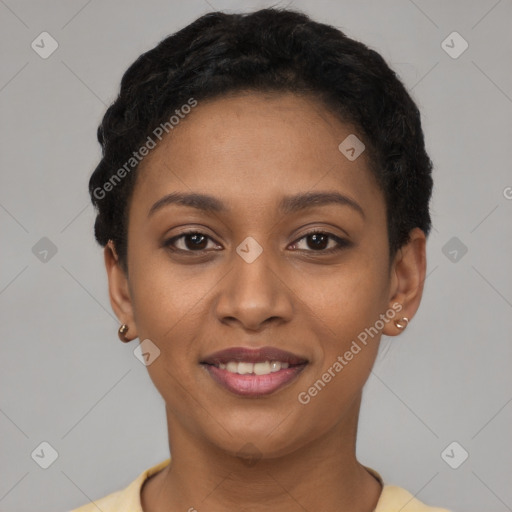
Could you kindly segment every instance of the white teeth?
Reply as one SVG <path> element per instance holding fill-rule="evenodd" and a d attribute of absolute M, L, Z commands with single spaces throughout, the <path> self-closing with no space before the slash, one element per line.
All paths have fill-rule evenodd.
<path fill-rule="evenodd" d="M 268 361 L 255 363 L 245 362 L 230 361 L 227 363 L 219 363 L 219 369 L 226 370 L 231 373 L 237 373 L 243 375 L 247 374 L 264 375 L 276 372 L 289 367 L 289 363 L 277 361 Z"/>
<path fill-rule="evenodd" d="M 238 373 L 244 375 L 242 374 L 247 374 L 252 373 L 254 368 L 254 364 L 253 363 L 239 362 L 238 365 Z"/>
<path fill-rule="evenodd" d="M 271 366 L 269 362 L 265 361 L 265 362 L 254 363 L 254 373 L 257 375 L 265 375 L 270 373 L 271 371 Z"/>
<path fill-rule="evenodd" d="M 238 373 L 238 363 L 239 362 L 231 361 L 226 364 L 226 370 L 233 373 Z"/>

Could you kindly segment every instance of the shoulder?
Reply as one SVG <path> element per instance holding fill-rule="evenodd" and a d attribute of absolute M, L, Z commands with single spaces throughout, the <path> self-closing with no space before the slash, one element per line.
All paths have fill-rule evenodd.
<path fill-rule="evenodd" d="M 423 503 L 416 498 L 408 491 L 400 487 L 392 485 L 384 485 L 382 492 L 374 512 L 447 512 L 451 512 L 447 509 L 430 506 Z"/>
<path fill-rule="evenodd" d="M 425 504 L 420 501 L 408 491 L 398 486 L 385 484 L 381 475 L 375 470 L 367 466 L 364 466 L 366 470 L 376 478 L 382 486 L 382 491 L 374 512 L 450 512 L 449 510 L 442 508 L 430 506 Z"/>
<path fill-rule="evenodd" d="M 103 512 L 142 512 L 141 499 L 141 489 L 145 481 L 154 474 L 164 468 L 170 462 L 169 458 L 144 471 L 133 481 L 125 488 L 112 493 L 108 495 L 72 510 L 69 512 L 98 512 L 99 509 Z"/>
<path fill-rule="evenodd" d="M 123 510 L 120 507 L 130 503 L 130 499 L 126 492 L 128 488 L 113 493 L 72 510 L 69 512 L 98 512 L 99 509 L 103 512 L 113 512 L 119 510 Z"/>

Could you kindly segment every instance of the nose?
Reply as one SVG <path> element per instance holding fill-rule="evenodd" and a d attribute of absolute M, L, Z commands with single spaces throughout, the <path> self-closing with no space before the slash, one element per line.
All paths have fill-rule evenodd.
<path fill-rule="evenodd" d="M 249 263 L 235 253 L 233 257 L 233 266 L 231 271 L 219 284 L 221 288 L 215 304 L 215 312 L 218 319 L 225 324 L 238 324 L 248 331 L 260 331 L 273 322 L 278 324 L 290 321 L 293 311 L 293 292 L 280 274 L 278 266 L 272 263 L 264 250 L 257 259 Z"/>

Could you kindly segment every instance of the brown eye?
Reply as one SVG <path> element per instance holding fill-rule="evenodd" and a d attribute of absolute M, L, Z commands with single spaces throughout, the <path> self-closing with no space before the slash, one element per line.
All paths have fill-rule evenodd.
<path fill-rule="evenodd" d="M 305 235 L 292 245 L 298 250 L 310 252 L 329 253 L 341 250 L 342 249 L 351 245 L 349 241 L 341 238 L 333 234 L 321 231 L 313 231 Z M 299 247 L 299 245 L 304 239 L 306 247 Z"/>
<path fill-rule="evenodd" d="M 195 231 L 190 231 L 174 237 L 164 242 L 164 246 L 165 246 L 172 250 L 187 252 L 197 252 L 205 250 L 208 248 L 208 242 L 212 240 L 210 237 L 202 233 Z"/>
<path fill-rule="evenodd" d="M 325 234 L 315 233 L 307 236 L 306 238 L 309 247 L 315 250 L 321 250 L 327 248 L 329 241 L 329 236 Z"/>

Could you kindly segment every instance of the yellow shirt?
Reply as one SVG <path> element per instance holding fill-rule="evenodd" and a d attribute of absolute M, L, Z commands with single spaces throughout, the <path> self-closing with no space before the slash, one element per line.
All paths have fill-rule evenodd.
<path fill-rule="evenodd" d="M 75 509 L 69 512 L 98 512 L 99 509 L 103 512 L 143 512 L 141 504 L 141 489 L 144 481 L 162 469 L 170 463 L 170 457 L 151 468 L 144 471 L 130 484 L 122 490 L 110 494 L 100 499 Z M 427 506 L 418 500 L 406 490 L 396 486 L 388 485 L 384 485 L 381 476 L 374 470 L 370 468 L 365 468 L 380 481 L 383 487 L 380 497 L 374 512 L 449 512 L 448 510 L 440 508 Z"/>

